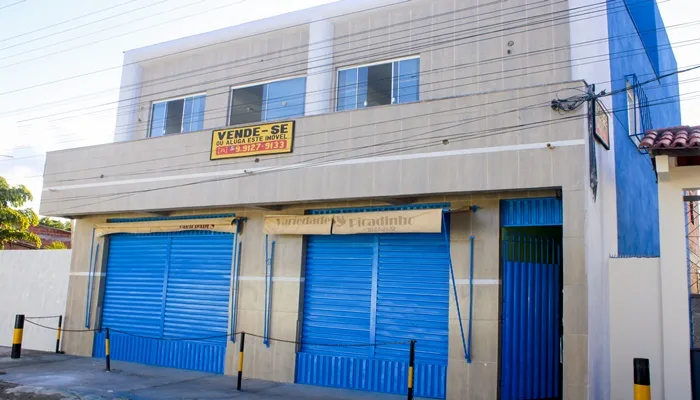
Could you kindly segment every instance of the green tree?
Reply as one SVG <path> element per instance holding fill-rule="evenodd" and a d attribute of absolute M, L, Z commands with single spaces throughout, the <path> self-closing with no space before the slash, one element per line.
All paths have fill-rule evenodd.
<path fill-rule="evenodd" d="M 70 231 L 71 229 L 71 222 L 69 221 L 64 221 L 47 217 L 41 217 L 39 221 L 39 225 L 47 226 Z"/>
<path fill-rule="evenodd" d="M 32 194 L 24 185 L 10 186 L 4 178 L 0 177 L 0 249 L 4 248 L 4 245 L 9 242 L 22 241 L 36 245 L 37 249 L 41 247 L 41 241 L 39 237 L 28 231 L 29 227 L 37 225 L 39 221 L 36 213 L 31 208 L 20 208 L 28 201 L 34 200 Z"/>
<path fill-rule="evenodd" d="M 66 245 L 62 242 L 59 241 L 55 241 L 43 247 L 43 249 L 67 249 Z"/>

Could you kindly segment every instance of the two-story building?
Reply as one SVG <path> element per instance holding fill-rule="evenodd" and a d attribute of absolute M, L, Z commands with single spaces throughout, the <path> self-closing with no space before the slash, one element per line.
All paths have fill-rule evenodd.
<path fill-rule="evenodd" d="M 645 207 L 646 218 L 632 218 L 630 207 L 656 192 L 652 168 L 641 177 L 626 178 L 648 160 L 636 150 L 635 131 L 626 121 L 649 115 L 662 127 L 679 123 L 678 98 L 672 106 L 662 99 L 678 94 L 677 78 L 660 78 L 654 91 L 644 81 L 676 69 L 656 6 L 641 10 L 633 0 L 598 1 L 347 0 L 125 52 L 114 143 L 54 152 L 47 156 L 41 214 L 76 218 L 66 329 L 111 328 L 113 359 L 229 374 L 237 371 L 239 332 L 247 331 L 245 369 L 246 377 L 392 393 L 406 392 L 410 340 L 416 340 L 415 395 L 433 398 L 533 398 L 602 399 L 610 392 L 606 301 L 608 256 L 620 253 L 658 252 L 658 243 L 634 233 L 656 230 L 658 210 Z M 65 333 L 66 353 L 103 357 L 103 334 Z M 644 39 L 648 29 L 635 21 L 650 19 L 654 15 L 657 42 Z"/>

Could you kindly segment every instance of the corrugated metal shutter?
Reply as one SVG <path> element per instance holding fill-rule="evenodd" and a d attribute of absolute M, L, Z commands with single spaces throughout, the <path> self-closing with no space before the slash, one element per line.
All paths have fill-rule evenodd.
<path fill-rule="evenodd" d="M 448 352 L 449 318 L 449 266 L 448 251 L 443 234 L 388 234 L 379 236 L 379 259 L 376 316 L 376 343 L 389 342 L 403 339 L 410 340 L 417 340 L 416 356 L 415 394 L 419 397 L 444 398 L 445 393 Z M 376 346 L 375 358 L 397 361 L 406 367 L 409 354 L 409 347 L 405 345 Z M 401 376 L 395 376 L 386 383 L 391 386 L 387 392 L 404 393 L 406 380 Z"/>
<path fill-rule="evenodd" d="M 164 282 L 167 272 L 170 237 L 160 235 L 145 235 L 115 234 L 110 237 L 107 271 L 102 313 L 102 326 L 143 336 L 160 337 L 162 333 L 162 311 L 164 296 Z M 128 336 L 113 332 L 111 342 L 111 352 L 115 359 L 148 364 L 155 364 L 159 344 L 151 340 Z M 104 333 L 97 333 L 95 341 L 93 356 L 104 357 Z"/>
<path fill-rule="evenodd" d="M 302 327 L 302 342 L 311 343 L 365 344 L 417 339 L 416 395 L 424 397 L 444 398 L 445 394 L 448 336 L 449 306 L 449 269 L 447 248 L 442 234 L 390 234 L 382 235 L 312 236 L 308 238 L 303 322 Z M 391 393 L 406 393 L 409 344 L 374 347 L 335 347 L 303 345 L 297 357 L 296 381 L 300 383 Z"/>
<path fill-rule="evenodd" d="M 342 368 L 326 374 L 318 374 L 318 363 L 336 363 L 343 364 L 350 368 L 357 368 L 353 357 L 369 357 L 370 347 L 346 347 L 316 346 L 312 344 L 365 344 L 370 342 L 371 309 L 372 295 L 372 276 L 374 257 L 375 241 L 373 235 L 349 235 L 345 236 L 309 236 L 307 244 L 303 320 L 302 325 L 302 346 L 297 371 L 297 382 L 327 386 L 337 386 L 360 389 L 360 382 L 353 381 L 347 372 Z"/>
<path fill-rule="evenodd" d="M 102 326 L 121 331 L 151 337 L 172 339 L 220 336 L 216 338 L 194 341 L 162 340 L 141 338 L 116 332 L 112 334 L 112 357 L 116 360 L 124 360 L 177 368 L 223 373 L 228 325 L 228 313 L 233 245 L 233 235 L 213 232 L 195 231 L 175 233 L 142 235 L 113 235 L 110 239 L 110 246 Z M 148 331 L 142 329 L 140 320 L 133 320 L 133 309 L 142 307 L 135 301 L 144 296 L 150 299 L 147 312 L 151 321 L 155 322 Z M 135 281 L 137 286 L 143 288 L 136 297 L 129 295 L 121 281 Z M 101 344 L 103 334 L 96 335 L 95 356 L 105 356 Z M 129 313 L 115 312 L 128 304 Z M 139 280 L 148 272 L 147 286 Z M 128 258 L 118 256 L 123 252 L 132 255 Z"/>
<path fill-rule="evenodd" d="M 500 205 L 501 213 L 501 225 L 504 227 L 546 226 L 551 226 L 562 225 L 563 220 L 561 200 L 556 198 L 528 198 L 526 199 L 518 199 L 502 200 Z"/>

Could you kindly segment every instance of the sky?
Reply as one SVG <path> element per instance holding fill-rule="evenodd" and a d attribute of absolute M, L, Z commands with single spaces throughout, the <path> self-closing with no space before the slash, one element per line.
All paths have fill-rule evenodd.
<path fill-rule="evenodd" d="M 0 0 L 0 174 L 12 184 L 24 184 L 33 192 L 35 200 L 31 205 L 38 208 L 46 152 L 56 150 L 111 142 L 113 138 L 123 51 L 331 2 L 329 0 Z M 700 22 L 700 0 L 657 0 L 672 44 L 698 38 L 698 24 L 674 27 L 685 23 Z M 693 93 L 700 90 L 700 69 L 680 77 L 682 100 L 684 95 L 690 99 L 682 101 L 683 124 L 700 125 L 700 103 Z M 700 44 L 673 46 L 679 67 L 700 65 Z"/>

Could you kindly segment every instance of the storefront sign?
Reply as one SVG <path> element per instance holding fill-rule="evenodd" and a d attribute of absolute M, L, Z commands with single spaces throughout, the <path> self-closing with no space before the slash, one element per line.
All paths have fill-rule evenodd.
<path fill-rule="evenodd" d="M 333 219 L 333 215 L 301 215 L 297 216 L 289 215 L 282 215 L 280 216 L 265 216 L 264 225 L 264 233 L 276 235 L 331 235 L 331 227 Z"/>
<path fill-rule="evenodd" d="M 212 160 L 270 154 L 284 153 L 288 153 L 292 151 L 295 121 L 293 121 L 275 123 L 215 130 L 212 133 L 211 150 L 210 159 Z"/>
<path fill-rule="evenodd" d="M 602 144 L 604 148 L 608 150 L 610 149 L 609 143 L 609 133 L 610 135 L 609 120 L 608 113 L 604 106 L 600 101 L 596 100 L 595 103 L 595 131 L 594 131 L 596 139 Z"/>
<path fill-rule="evenodd" d="M 213 218 L 209 219 L 183 220 L 150 221 L 126 223 L 107 223 L 95 225 L 95 236 L 99 237 L 111 234 L 120 233 L 140 233 L 144 234 L 166 232 L 174 232 L 198 230 L 212 231 L 230 233 L 236 233 L 236 224 L 233 218 Z"/>
<path fill-rule="evenodd" d="M 276 216 L 266 216 L 264 223 L 264 233 L 276 235 L 314 235 L 380 233 L 440 233 L 442 229 L 442 209 L 429 209 L 427 210 L 409 210 L 356 213 L 294 216 L 290 215 Z"/>
<path fill-rule="evenodd" d="M 332 234 L 383 233 L 416 233 L 420 232 L 429 233 L 439 233 L 442 229 L 442 209 L 429 209 L 427 210 L 413 210 L 357 213 L 337 214 L 333 216 L 333 225 Z"/>

